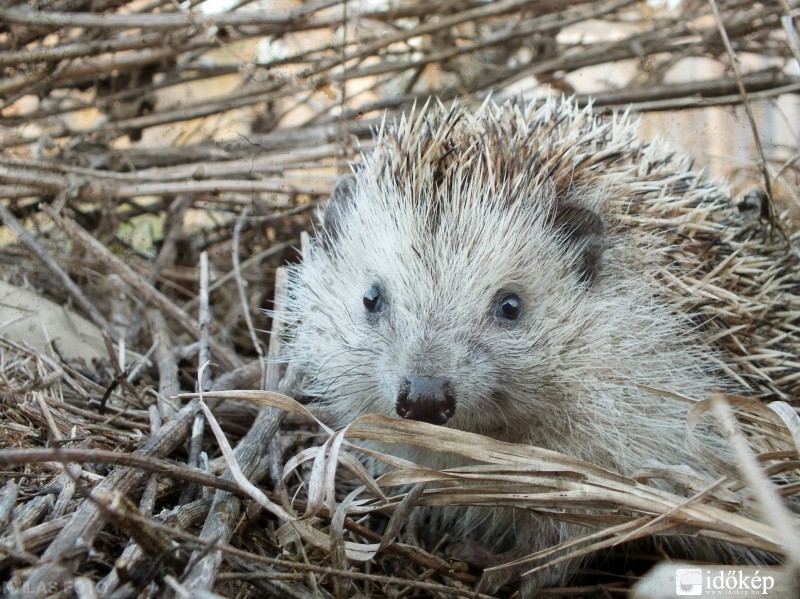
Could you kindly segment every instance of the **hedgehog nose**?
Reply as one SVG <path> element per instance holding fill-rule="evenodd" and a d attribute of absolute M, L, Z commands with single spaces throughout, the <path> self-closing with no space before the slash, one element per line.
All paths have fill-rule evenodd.
<path fill-rule="evenodd" d="M 439 425 L 445 424 L 455 413 L 455 395 L 449 378 L 443 377 L 420 377 L 410 376 L 402 380 L 396 403 L 396 410 L 398 415 L 405 419 L 417 420 Z"/>

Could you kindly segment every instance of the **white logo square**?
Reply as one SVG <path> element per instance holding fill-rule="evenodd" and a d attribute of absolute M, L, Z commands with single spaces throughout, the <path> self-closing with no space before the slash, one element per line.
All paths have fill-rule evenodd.
<path fill-rule="evenodd" d="M 702 594 L 703 589 L 702 580 L 702 569 L 698 568 L 678 568 L 676 571 L 675 583 L 676 587 L 676 594 L 680 596 L 698 596 Z"/>

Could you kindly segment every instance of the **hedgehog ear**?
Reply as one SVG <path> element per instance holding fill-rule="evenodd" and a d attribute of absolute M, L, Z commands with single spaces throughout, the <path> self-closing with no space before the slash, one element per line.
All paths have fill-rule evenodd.
<path fill-rule="evenodd" d="M 326 205 L 323 222 L 323 233 L 322 237 L 323 241 L 326 245 L 338 238 L 346 216 L 350 211 L 354 202 L 354 198 L 356 186 L 356 179 L 354 174 L 348 174 L 339 179 L 334 188 Z"/>
<path fill-rule="evenodd" d="M 580 281 L 588 287 L 594 283 L 600 271 L 602 255 L 604 250 L 604 227 L 602 219 L 598 213 L 590 209 L 567 203 L 560 203 L 556 210 L 554 218 L 554 227 L 563 239 L 566 247 L 579 253 L 579 258 L 576 264 L 579 274 Z"/>

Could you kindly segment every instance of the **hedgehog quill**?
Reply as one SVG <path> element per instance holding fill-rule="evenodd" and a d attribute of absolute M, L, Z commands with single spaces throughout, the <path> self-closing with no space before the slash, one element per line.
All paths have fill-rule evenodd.
<path fill-rule="evenodd" d="M 366 413 L 430 422 L 507 441 L 545 447 L 627 475 L 648 463 L 685 464 L 693 458 L 685 442 L 686 404 L 646 391 L 655 387 L 698 398 L 723 389 L 765 398 L 790 398 L 800 391 L 800 282 L 797 259 L 785 239 L 764 234 L 765 224 L 744 217 L 726 188 L 693 169 L 690 161 L 660 144 L 639 142 L 635 125 L 624 115 L 602 118 L 568 100 L 552 98 L 542 102 L 485 103 L 476 111 L 433 104 L 379 129 L 374 147 L 334 189 L 318 236 L 303 262 L 290 270 L 287 312 L 287 390 L 314 399 L 322 419 L 339 427 Z M 467 517 L 453 517 L 459 532 L 495 552 L 530 553 L 564 541 L 575 529 L 540 516 L 516 514 L 513 526 L 486 529 L 486 513 L 472 509 Z M 528 579 L 522 593 L 528 597 L 540 586 L 565 582 L 576 568 L 568 565 Z M 448 467 L 444 457 L 417 452 L 404 456 L 429 467 Z M 768 347 L 784 358 L 760 370 L 759 353 Z M 732 338 L 719 332 L 740 324 L 741 336 Z M 725 309 L 735 299 L 739 312 Z"/>

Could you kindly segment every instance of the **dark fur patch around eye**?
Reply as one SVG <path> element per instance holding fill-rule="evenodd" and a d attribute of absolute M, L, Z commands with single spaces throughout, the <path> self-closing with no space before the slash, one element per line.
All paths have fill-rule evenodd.
<path fill-rule="evenodd" d="M 589 286 L 594 283 L 600 271 L 605 244 L 604 239 L 605 228 L 601 216 L 590 209 L 567 203 L 557 205 L 554 217 L 554 226 L 564 240 L 567 247 L 580 253 L 577 263 L 578 273 L 581 282 Z"/>

